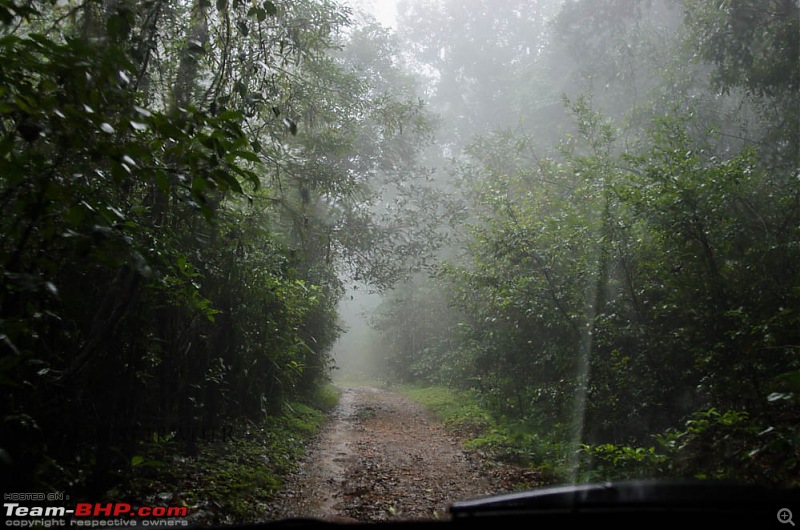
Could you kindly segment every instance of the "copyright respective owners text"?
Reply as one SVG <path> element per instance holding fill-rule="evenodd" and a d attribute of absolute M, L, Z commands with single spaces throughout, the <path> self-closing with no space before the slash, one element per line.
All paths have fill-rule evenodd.
<path fill-rule="evenodd" d="M 71 502 L 69 495 L 62 493 L 42 493 L 15 492 L 4 493 L 2 511 L 5 527 L 18 528 L 86 527 L 95 528 L 136 527 L 181 527 L 189 526 L 188 518 L 189 510 L 186 506 L 137 505 L 127 503 Z"/>
<path fill-rule="evenodd" d="M 5 527 L 28 528 L 43 528 L 76 527 L 108 528 L 115 527 L 145 527 L 149 528 L 168 527 L 189 527 L 189 522 L 185 519 L 88 519 L 56 518 L 31 518 L 29 519 L 7 519 L 5 523 Z"/>

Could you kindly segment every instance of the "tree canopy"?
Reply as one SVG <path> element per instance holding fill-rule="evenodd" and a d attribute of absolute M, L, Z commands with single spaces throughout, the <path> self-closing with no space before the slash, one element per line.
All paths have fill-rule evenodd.
<path fill-rule="evenodd" d="M 797 486 L 800 363 L 800 8 L 795 0 L 565 0 L 404 0 L 399 2 L 396 32 L 333 0 L 0 0 L 0 466 L 17 487 L 102 493 L 145 461 L 145 447 L 169 440 L 185 455 L 197 454 L 197 430 L 256 424 L 313 395 L 335 364 L 330 351 L 343 331 L 336 306 L 354 281 L 382 294 L 382 305 L 369 317 L 378 338 L 371 354 L 384 362 L 382 376 L 392 381 L 445 385 L 471 393 L 516 434 L 498 445 L 524 440 L 530 464 L 553 470 L 555 478 L 585 480 L 647 476 L 712 477 Z"/>

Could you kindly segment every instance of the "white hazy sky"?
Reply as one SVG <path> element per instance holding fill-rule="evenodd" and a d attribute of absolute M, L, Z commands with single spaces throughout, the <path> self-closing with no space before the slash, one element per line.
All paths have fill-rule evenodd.
<path fill-rule="evenodd" d="M 367 11 L 373 13 L 376 18 L 385 26 L 394 27 L 396 26 L 396 6 L 397 0 L 349 0 L 349 3 L 354 6 L 361 6 Z"/>

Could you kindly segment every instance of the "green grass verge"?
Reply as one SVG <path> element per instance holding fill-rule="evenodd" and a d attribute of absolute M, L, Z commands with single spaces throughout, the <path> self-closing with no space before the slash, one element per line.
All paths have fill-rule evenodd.
<path fill-rule="evenodd" d="M 562 482 L 568 474 L 565 465 L 569 448 L 565 443 L 554 442 L 536 431 L 534 426 L 520 422 L 495 417 L 490 411 L 481 406 L 478 396 L 470 392 L 460 391 L 438 386 L 425 387 L 401 386 L 397 390 L 422 404 L 444 423 L 447 428 L 462 438 L 465 449 L 479 451 L 491 459 L 531 469 L 539 472 L 547 484 Z"/>
<path fill-rule="evenodd" d="M 287 403 L 281 415 L 266 418 L 261 424 L 250 423 L 224 435 L 224 439 L 201 444 L 198 455 L 192 458 L 178 454 L 176 445 L 168 439 L 156 439 L 142 448 L 143 456 L 135 459 L 130 480 L 109 493 L 110 500 L 125 499 L 143 503 L 165 503 L 190 507 L 189 514 L 203 513 L 198 519 L 201 524 L 233 524 L 253 522 L 263 518 L 269 503 L 282 487 L 284 479 L 295 469 L 309 441 L 326 421 L 326 412 L 337 404 L 339 392 L 333 385 L 323 385 L 308 403 Z"/>
<path fill-rule="evenodd" d="M 327 383 L 318 387 L 311 400 L 311 405 L 316 408 L 325 412 L 327 412 L 335 408 L 339 401 L 340 391 L 333 383 Z"/>
<path fill-rule="evenodd" d="M 470 393 L 457 391 L 443 387 L 422 387 L 404 386 L 397 389 L 423 405 L 447 425 L 450 430 L 470 438 L 478 437 L 498 427 L 491 414 L 480 406 L 476 397 Z"/>

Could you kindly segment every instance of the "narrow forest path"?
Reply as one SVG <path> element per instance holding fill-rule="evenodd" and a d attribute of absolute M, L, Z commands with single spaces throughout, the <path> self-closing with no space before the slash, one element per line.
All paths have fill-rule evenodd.
<path fill-rule="evenodd" d="M 453 501 L 473 498 L 510 490 L 511 475 L 500 467 L 487 465 L 477 456 L 463 451 L 458 440 L 447 433 L 443 425 L 417 403 L 396 393 L 372 387 L 351 387 L 342 389 L 340 401 L 328 424 L 309 451 L 299 470 L 290 479 L 285 489 L 272 504 L 268 518 L 312 517 L 328 519 L 350 518 L 359 521 L 370 521 L 448 518 L 447 506 Z"/>

